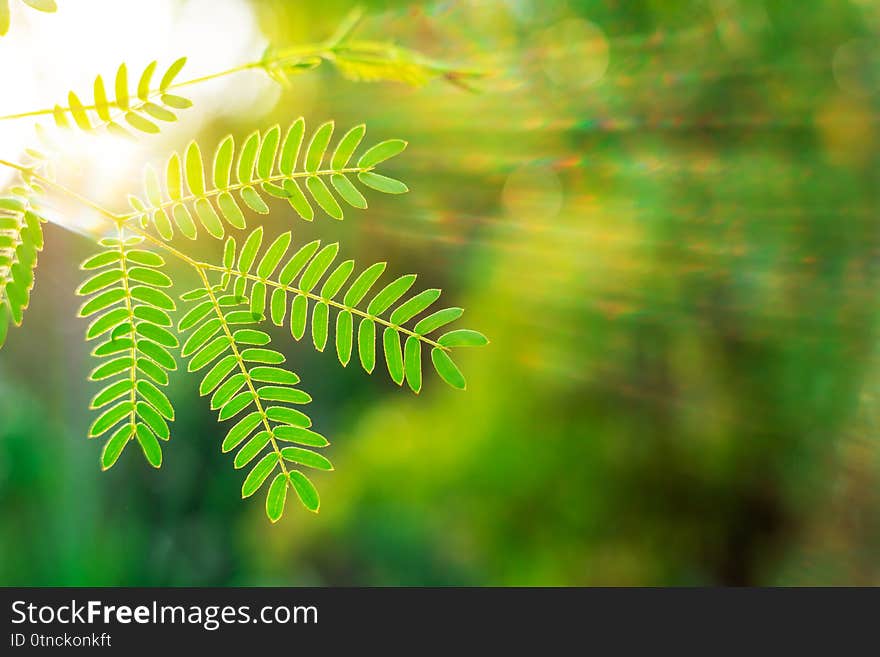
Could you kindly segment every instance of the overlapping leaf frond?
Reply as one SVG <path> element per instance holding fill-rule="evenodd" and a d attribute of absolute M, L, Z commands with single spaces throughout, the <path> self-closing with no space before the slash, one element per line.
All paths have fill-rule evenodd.
<path fill-rule="evenodd" d="M 387 266 L 384 262 L 375 263 L 355 275 L 355 262 L 348 260 L 335 264 L 339 249 L 337 242 L 324 246 L 317 240 L 305 244 L 288 257 L 292 233 L 285 232 L 267 246 L 259 259 L 264 229 L 258 228 L 249 234 L 239 250 L 232 236 L 226 241 L 221 277 L 221 289 L 231 288 L 234 296 L 250 298 L 250 313 L 258 317 L 267 312 L 276 326 L 288 323 L 293 337 L 298 340 L 303 339 L 310 322 L 313 345 L 320 351 L 324 350 L 329 338 L 331 320 L 335 317 L 335 349 L 340 362 L 345 366 L 350 361 L 355 344 L 363 370 L 369 373 L 374 370 L 377 350 L 381 348 L 389 375 L 399 386 L 405 381 L 416 394 L 422 387 L 422 351 L 429 348 L 435 371 L 452 387 L 463 389 L 466 381 L 450 356 L 453 347 L 487 345 L 487 339 L 478 332 L 465 329 L 452 330 L 434 338 L 432 334 L 462 316 L 462 308 L 447 308 L 424 315 L 440 296 L 440 289 L 428 289 L 413 295 L 408 293 L 417 279 L 414 274 L 399 277 L 381 286 L 376 284 Z"/>
<path fill-rule="evenodd" d="M 148 462 L 156 468 L 162 464 L 162 451 L 158 439 L 167 441 L 170 437 L 168 422 L 174 419 L 174 408 L 161 388 L 169 384 L 168 372 L 177 368 L 173 352 L 180 344 L 170 328 L 173 323 L 168 313 L 175 309 L 175 303 L 163 290 L 173 283 L 160 269 L 164 264 L 163 258 L 154 252 L 138 248 L 142 237 L 126 237 L 120 232 L 120 237 L 101 239 L 102 251 L 84 262 L 81 267 L 88 272 L 88 277 L 77 290 L 77 294 L 90 297 L 79 310 L 80 317 L 94 317 L 86 331 L 86 340 L 103 339 L 91 354 L 102 361 L 91 373 L 88 379 L 99 382 L 104 387 L 92 398 L 91 407 L 100 413 L 89 429 L 89 438 L 96 438 L 111 432 L 101 455 L 102 468 L 108 469 L 115 463 L 130 440 L 137 439 Z"/>
<path fill-rule="evenodd" d="M 180 321 L 178 329 L 189 334 L 180 354 L 189 358 L 188 369 L 192 371 L 208 370 L 200 382 L 200 395 L 211 395 L 211 408 L 217 410 L 219 421 L 234 421 L 221 446 L 223 452 L 235 451 L 234 468 L 249 468 L 241 490 L 243 499 L 253 495 L 271 478 L 266 497 L 266 514 L 275 523 L 283 514 L 288 488 L 293 488 L 304 506 L 315 513 L 319 508 L 319 496 L 313 484 L 299 467 L 328 471 L 334 469 L 329 460 L 314 450 L 330 444 L 324 437 L 310 430 L 312 420 L 297 407 L 310 403 L 311 397 L 296 386 L 301 381 L 295 373 L 282 367 L 286 357 L 269 347 L 270 335 L 252 327 L 263 318 L 252 311 L 246 298 L 204 286 L 180 297 L 195 304 Z"/>
<path fill-rule="evenodd" d="M 57 11 L 57 5 L 55 0 L 20 0 L 26 5 L 41 12 L 50 13 Z M 0 0 L 0 36 L 4 36 L 8 32 L 10 24 L 10 11 L 9 0 Z"/>
<path fill-rule="evenodd" d="M 147 167 L 144 180 L 145 198 L 128 197 L 134 211 L 131 216 L 139 218 L 142 226 L 152 224 L 163 239 L 171 240 L 176 229 L 187 238 L 196 239 L 199 230 L 196 220 L 211 235 L 219 239 L 225 235 L 224 221 L 234 228 L 246 228 L 242 205 L 262 215 L 270 212 L 263 195 L 286 199 L 303 220 L 312 221 L 315 215 L 313 203 L 333 218 L 343 220 L 343 209 L 330 187 L 350 206 L 360 209 L 367 208 L 367 201 L 351 180 L 353 176 L 366 187 L 385 193 L 397 194 L 409 191 L 403 183 L 375 172 L 374 167 L 403 151 L 408 143 L 398 139 L 386 140 L 367 149 L 355 162 L 351 161 L 367 130 L 362 123 L 347 132 L 329 152 L 335 124 L 331 121 L 321 124 L 306 142 L 305 121 L 300 117 L 290 125 L 283 138 L 280 127 L 276 125 L 262 133 L 255 131 L 247 136 L 237 155 L 233 137 L 226 136 L 215 149 L 208 181 L 202 151 L 195 141 L 190 142 L 182 156 L 175 152 L 169 157 L 162 180 L 153 167 Z"/>
<path fill-rule="evenodd" d="M 109 133 L 127 137 L 131 136 L 129 129 L 152 134 L 160 132 L 160 122 L 175 122 L 177 118 L 175 111 L 185 109 L 193 104 L 188 98 L 168 92 L 170 87 L 186 62 L 186 58 L 182 57 L 173 62 L 165 71 L 156 90 L 151 87 L 157 67 L 157 61 L 151 62 L 140 75 L 136 88 L 131 91 L 128 68 L 124 62 L 117 70 L 113 86 L 109 89 L 99 74 L 94 81 L 91 101 L 85 104 L 74 91 L 69 92 L 66 106 L 56 105 L 52 114 L 57 126 L 64 128 L 74 127 L 91 132 L 105 126 Z"/>
<path fill-rule="evenodd" d="M 367 40 L 352 40 L 352 36 L 359 25 L 364 15 L 363 8 L 356 7 L 348 13 L 332 36 L 316 49 L 293 48 L 279 50 L 268 48 L 261 63 L 268 75 L 278 82 L 286 83 L 289 77 L 315 68 L 325 61 L 334 66 L 345 77 L 356 82 L 369 82 L 388 81 L 420 86 L 436 79 L 444 79 L 459 86 L 470 88 L 471 82 L 486 76 L 485 72 L 473 69 L 467 69 L 430 59 L 413 50 L 401 47 L 393 43 Z"/>
<path fill-rule="evenodd" d="M 37 262 L 37 253 L 43 249 L 42 219 L 31 209 L 27 203 L 19 198 L 8 196 L 0 198 L 0 349 L 4 345 L 10 324 L 21 325 L 24 311 L 29 306 L 30 294 L 34 284 L 34 273 Z"/>

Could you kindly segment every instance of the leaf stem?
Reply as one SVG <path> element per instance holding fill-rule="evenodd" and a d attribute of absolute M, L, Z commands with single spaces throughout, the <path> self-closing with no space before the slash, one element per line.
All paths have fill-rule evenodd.
<path fill-rule="evenodd" d="M 223 330 L 230 345 L 240 371 L 245 378 L 246 383 L 258 412 L 260 413 L 262 423 L 269 435 L 270 443 L 283 473 L 288 486 L 293 487 L 291 480 L 280 449 L 277 443 L 273 429 L 269 423 L 268 417 L 257 392 L 250 374 L 239 351 L 217 298 L 204 270 L 201 263 L 197 263 L 196 268 L 205 289 L 210 297 L 215 313 L 220 321 Z"/>

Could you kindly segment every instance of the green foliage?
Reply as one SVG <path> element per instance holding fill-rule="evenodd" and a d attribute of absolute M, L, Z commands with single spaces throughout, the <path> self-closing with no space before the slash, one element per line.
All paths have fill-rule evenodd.
<path fill-rule="evenodd" d="M 485 76 L 484 72 L 472 69 L 465 69 L 430 59 L 415 51 L 387 42 L 351 39 L 363 15 L 361 8 L 355 8 L 345 18 L 331 37 L 317 48 L 267 49 L 261 64 L 269 76 L 281 83 L 286 83 L 289 76 L 298 74 L 312 69 L 324 62 L 331 64 L 347 79 L 358 82 L 371 82 L 388 81 L 420 86 L 436 79 L 443 79 L 467 89 L 472 82 Z"/>
<path fill-rule="evenodd" d="M 284 354 L 269 348 L 271 338 L 266 332 L 251 328 L 264 318 L 252 310 L 253 304 L 239 294 L 224 294 L 222 288 L 202 287 L 185 294 L 181 297 L 195 304 L 181 320 L 178 329 L 189 334 L 180 354 L 189 359 L 188 370 L 193 371 L 207 370 L 201 381 L 199 391 L 202 396 L 211 395 L 210 408 L 217 410 L 219 421 L 233 421 L 221 445 L 222 452 L 237 450 L 233 463 L 236 469 L 249 469 L 241 489 L 242 498 L 250 497 L 260 489 L 273 473 L 277 473 L 269 486 L 266 499 L 266 514 L 275 523 L 283 513 L 288 487 L 293 488 L 306 509 L 317 512 L 319 507 L 318 493 L 305 474 L 293 468 L 303 467 L 326 471 L 334 469 L 329 460 L 311 448 L 321 448 L 330 444 L 323 436 L 310 430 L 313 421 L 297 407 L 310 403 L 311 397 L 297 387 L 300 377 L 288 369 L 280 367 L 285 361 Z M 293 443 L 282 448 L 278 443 Z"/>
<path fill-rule="evenodd" d="M 462 316 L 461 308 L 448 308 L 428 313 L 428 308 L 440 298 L 440 289 L 428 289 L 413 295 L 408 293 L 416 280 L 415 274 L 400 276 L 383 285 L 377 283 L 387 265 L 383 262 L 375 263 L 355 275 L 355 262 L 349 259 L 335 264 L 339 249 L 338 243 L 322 246 L 318 239 L 303 245 L 288 256 L 292 238 L 290 232 L 283 233 L 267 246 L 258 259 L 264 233 L 261 227 L 251 232 L 237 251 L 234 237 L 227 240 L 223 267 L 210 267 L 222 273 L 221 290 L 231 286 L 236 298 L 248 298 L 253 316 L 268 314 L 277 326 L 288 324 L 292 335 L 297 341 L 305 337 L 311 318 L 311 337 L 316 350 L 323 351 L 327 345 L 330 325 L 335 325 L 335 348 L 340 364 L 347 366 L 353 353 L 355 324 L 357 328 L 357 350 L 363 369 L 369 373 L 375 368 L 377 333 L 381 332 L 381 347 L 388 372 L 394 382 L 401 386 L 404 380 L 418 394 L 422 385 L 422 348 L 431 349 L 434 367 L 443 380 L 457 388 L 465 388 L 464 379 L 448 353 L 453 347 L 486 345 L 489 341 L 479 332 L 464 329 L 454 330 L 432 339 L 431 334 Z"/>
<path fill-rule="evenodd" d="M 26 5 L 36 10 L 48 13 L 53 13 L 58 9 L 55 0 L 20 0 Z M 10 13 L 9 0 L 0 0 L 0 36 L 4 36 L 8 32 L 10 24 Z"/>
<path fill-rule="evenodd" d="M 168 422 L 174 419 L 174 408 L 161 388 L 169 384 L 168 372 L 177 368 L 172 351 L 179 347 L 178 339 L 170 329 L 172 322 L 169 312 L 175 311 L 175 303 L 163 290 L 173 283 L 160 269 L 165 263 L 160 254 L 137 248 L 143 240 L 141 236 L 125 237 L 121 228 L 118 237 L 101 239 L 102 251 L 83 262 L 81 268 L 88 272 L 88 277 L 77 290 L 77 294 L 90 297 L 80 308 L 79 316 L 92 318 L 86 332 L 86 340 L 102 340 L 91 354 L 102 362 L 91 373 L 88 379 L 99 382 L 103 386 L 92 399 L 90 407 L 99 413 L 89 430 L 89 438 L 95 438 L 110 434 L 101 456 L 102 469 L 108 469 L 116 462 L 128 442 L 136 437 L 148 462 L 155 467 L 161 467 L 162 453 L 158 439 L 166 441 L 171 437 Z"/>
<path fill-rule="evenodd" d="M 247 136 L 237 154 L 233 137 L 229 134 L 215 148 L 210 168 L 206 167 L 200 147 L 195 141 L 190 142 L 182 156 L 175 151 L 168 158 L 163 177 L 148 165 L 145 173 L 143 198 L 131 196 L 129 201 L 134 211 L 130 216 L 139 218 L 142 227 L 152 225 L 163 239 L 171 240 L 176 230 L 190 239 L 196 239 L 200 226 L 215 238 L 221 239 L 227 230 L 223 222 L 234 228 L 246 228 L 243 206 L 261 215 L 270 211 L 263 195 L 285 199 L 303 220 L 312 221 L 315 215 L 314 203 L 329 216 L 342 220 L 344 212 L 331 187 L 346 204 L 358 209 L 366 209 L 367 201 L 351 180 L 355 176 L 365 186 L 381 192 L 397 194 L 408 191 L 404 183 L 373 172 L 376 166 L 405 150 L 406 142 L 398 139 L 384 141 L 366 150 L 355 162 L 351 160 L 365 133 L 365 125 L 355 126 L 343 136 L 332 151 L 328 149 L 334 130 L 333 121 L 323 122 L 307 140 L 304 119 L 300 117 L 289 126 L 282 140 L 280 127 L 276 125 L 262 133 L 255 131 Z"/>
<path fill-rule="evenodd" d="M 76 127 L 85 131 L 94 131 L 102 127 L 119 136 L 130 137 L 131 133 L 122 125 L 122 121 L 130 128 L 140 132 L 154 134 L 160 132 L 159 122 L 173 122 L 178 119 L 174 111 L 189 108 L 192 104 L 189 99 L 169 92 L 169 88 L 186 63 L 186 58 L 182 57 L 173 62 L 164 72 L 157 87 L 153 88 L 152 83 L 157 67 L 157 61 L 151 62 L 140 75 L 135 90 L 131 91 L 128 70 L 125 62 L 117 69 L 113 87 L 109 89 L 99 74 L 94 81 L 92 105 L 84 105 L 79 96 L 73 91 L 68 92 L 67 106 L 56 105 L 53 110 L 53 117 L 57 127 L 66 128 Z"/>
<path fill-rule="evenodd" d="M 408 142 L 396 138 L 362 147 L 366 126 L 357 124 L 334 141 L 335 122 L 324 122 L 308 135 L 303 117 L 296 119 L 283 132 L 280 125 L 249 133 L 238 148 L 231 134 L 220 141 L 208 162 L 196 140 L 169 156 L 162 172 L 146 167 L 143 196 L 129 196 L 132 213 L 115 214 L 54 181 L 51 157 L 28 148 L 28 164 L 0 163 L 18 171 L 22 183 L 11 196 L 0 198 L 0 347 L 11 323 L 20 324 L 29 299 L 37 251 L 42 248 L 41 218 L 21 198 L 39 197 L 47 189 L 64 193 L 98 211 L 113 227 L 116 235 L 98 240 L 101 250 L 81 264 L 88 276 L 75 292 L 86 297 L 78 316 L 89 319 L 85 340 L 99 342 L 91 354 L 99 361 L 88 377 L 100 385 L 89 406 L 96 412 L 88 437 L 105 439 L 100 461 L 105 471 L 115 464 L 130 441 L 137 441 L 149 465 L 160 468 L 175 409 L 164 390 L 177 366 L 177 349 L 191 372 L 204 371 L 199 388 L 222 422 L 232 422 L 220 447 L 225 452 L 235 451 L 234 468 L 247 470 L 241 489 L 243 499 L 266 487 L 265 512 L 272 523 L 282 518 L 290 488 L 308 511 L 319 511 L 320 495 L 304 470 L 331 471 L 334 466 L 318 451 L 329 444 L 300 408 L 312 398 L 298 387 L 299 376 L 283 366 L 286 356 L 270 346 L 270 336 L 256 326 L 268 317 L 300 341 L 309 330 L 315 349 L 323 352 L 331 338 L 339 361 L 346 367 L 355 353 L 368 374 L 374 369 L 379 348 L 391 380 L 418 393 L 422 387 L 422 352 L 428 349 L 439 377 L 454 387 L 465 388 L 465 380 L 451 358 L 452 348 L 487 344 L 485 336 L 465 329 L 433 334 L 462 315 L 460 307 L 429 311 L 441 294 L 436 288 L 410 293 L 417 276 L 411 273 L 380 284 L 384 261 L 356 272 L 354 260 L 336 261 L 340 245 L 308 242 L 290 254 L 292 235 L 286 231 L 264 247 L 262 226 L 250 231 L 240 246 L 226 233 L 246 229 L 245 209 L 267 215 L 271 198 L 284 199 L 303 220 L 313 221 L 317 209 L 337 220 L 344 219 L 344 206 L 367 209 L 363 188 L 393 195 L 408 192 L 406 184 L 375 170 L 404 151 Z M 190 101 L 168 91 L 193 82 L 173 84 L 186 61 L 183 57 L 167 67 L 156 85 L 157 61 L 146 66 L 133 89 L 126 64 L 118 67 L 111 90 L 98 75 L 88 105 L 74 92 L 51 112 L 57 125 L 92 132 L 102 127 L 116 135 L 159 132 L 159 122 L 177 120 L 176 111 L 190 106 Z M 441 69 L 409 51 L 386 45 L 348 42 L 358 18 L 349 19 L 318 52 L 355 80 L 394 79 L 418 84 Z M 177 306 L 168 291 L 175 283 L 163 270 L 168 254 L 194 269 L 203 284 L 180 297 L 192 305 L 175 327 L 172 316 Z M 221 265 L 204 262 L 169 244 L 178 234 L 195 241 L 203 230 L 216 239 L 226 238 Z M 262 67 L 275 73 L 308 66 L 285 55 L 237 69 Z M 40 10 L 54 10 L 54 2 L 23 1 Z M 42 143 L 53 150 L 45 131 L 37 129 Z M 0 19 L 9 14 L 7 2 L 0 0 Z M 48 114 L 40 109 L 17 117 Z M 162 253 L 142 248 L 147 241 Z"/>
<path fill-rule="evenodd" d="M 16 197 L 0 197 L 0 348 L 5 343 L 10 323 L 20 326 L 23 319 L 23 313 L 29 304 L 30 294 L 34 284 L 34 272 L 37 262 L 37 253 L 43 249 L 42 219 L 30 208 L 27 203 Z"/>

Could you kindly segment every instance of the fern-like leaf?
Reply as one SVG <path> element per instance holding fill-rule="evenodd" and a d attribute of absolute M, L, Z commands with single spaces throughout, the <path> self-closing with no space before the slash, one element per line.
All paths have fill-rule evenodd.
<path fill-rule="evenodd" d="M 55 0 L 22 0 L 23 3 L 36 10 L 47 13 L 52 13 L 58 10 Z M 0 36 L 4 36 L 8 31 L 10 24 L 10 13 L 9 0 L 0 0 Z"/>
<path fill-rule="evenodd" d="M 130 440 L 137 439 L 149 464 L 159 468 L 163 460 L 159 439 L 167 441 L 170 437 L 168 422 L 174 419 L 173 406 L 161 388 L 168 384 L 168 372 L 176 369 L 176 361 L 172 353 L 178 346 L 178 338 L 168 329 L 173 325 L 169 313 L 175 309 L 175 302 L 162 290 L 171 286 L 171 281 L 160 269 L 164 264 L 163 258 L 154 252 L 137 248 L 142 241 L 141 237 L 125 237 L 120 230 L 119 237 L 101 239 L 102 251 L 81 264 L 90 275 L 77 290 L 77 294 L 90 297 L 79 310 L 80 317 L 94 317 L 86 332 L 86 340 L 103 339 L 91 354 L 102 361 L 90 374 L 90 380 L 99 381 L 103 387 L 92 399 L 91 408 L 100 411 L 89 431 L 89 438 L 96 438 L 110 433 L 101 455 L 102 469 L 108 469 L 115 463 Z"/>
<path fill-rule="evenodd" d="M 193 371 L 207 370 L 200 383 L 200 395 L 211 395 L 210 408 L 217 410 L 219 421 L 234 421 L 221 446 L 223 452 L 237 450 L 233 467 L 249 469 L 242 486 L 242 499 L 253 495 L 270 479 L 266 500 L 266 514 L 273 523 L 283 515 L 288 488 L 293 488 L 304 507 L 316 513 L 320 507 L 318 493 L 308 477 L 297 468 L 302 467 L 328 471 L 334 469 L 329 460 L 314 450 L 330 444 L 324 437 L 310 430 L 312 422 L 298 407 L 311 402 L 311 396 L 296 387 L 300 379 L 295 373 L 280 366 L 286 361 L 282 353 L 269 348 L 270 335 L 252 327 L 264 318 L 253 311 L 247 299 L 238 295 L 223 294 L 217 289 L 205 286 L 185 294 L 180 298 L 195 303 L 179 324 L 179 331 L 190 333 L 180 353 L 189 359 L 188 370 Z"/>
<path fill-rule="evenodd" d="M 182 156 L 176 152 L 169 156 L 163 176 L 148 166 L 144 178 L 145 197 L 129 197 L 133 212 L 128 218 L 139 218 L 142 226 L 152 224 L 163 239 L 171 240 L 176 229 L 186 237 L 196 239 L 200 226 L 219 240 L 225 233 L 225 224 L 241 229 L 246 227 L 243 206 L 263 215 L 269 211 L 264 195 L 287 200 L 300 217 L 311 222 L 315 215 L 314 204 L 334 219 L 343 219 L 343 208 L 337 197 L 354 208 L 367 208 L 367 201 L 351 179 L 356 177 L 364 186 L 385 193 L 399 194 L 409 191 L 404 183 L 374 172 L 375 167 L 402 152 L 408 143 L 398 139 L 384 141 L 369 148 L 353 163 L 353 157 L 364 136 L 365 126 L 359 125 L 346 132 L 331 151 L 330 144 L 335 129 L 332 121 L 325 122 L 306 140 L 305 121 L 301 117 L 290 125 L 283 137 L 278 124 L 261 133 L 256 130 L 247 136 L 237 153 L 232 135 L 225 137 L 216 147 L 210 167 L 206 166 L 201 149 L 196 142 L 190 142 Z"/>
<path fill-rule="evenodd" d="M 130 83 L 128 69 L 124 62 L 117 70 L 112 88 L 107 86 L 100 74 L 96 77 L 93 88 L 91 104 L 84 104 L 75 92 L 69 91 L 66 106 L 56 105 L 52 113 L 56 124 L 62 128 L 77 128 L 90 132 L 105 127 L 112 134 L 130 137 L 129 129 L 150 134 L 159 133 L 161 122 L 173 122 L 177 120 L 176 110 L 186 109 L 192 105 L 190 99 L 170 93 L 168 89 L 187 61 L 184 56 L 172 63 L 164 73 L 157 87 L 153 88 L 152 83 L 157 67 L 157 61 L 151 62 L 140 75 L 133 92 Z"/>
<path fill-rule="evenodd" d="M 405 381 L 416 394 L 422 388 L 422 352 L 430 348 L 433 367 L 443 380 L 455 388 L 464 389 L 466 381 L 450 356 L 452 348 L 484 345 L 489 342 L 481 333 L 464 329 L 453 330 L 433 339 L 432 334 L 462 316 L 461 308 L 448 308 L 427 314 L 428 309 L 440 298 L 440 289 L 428 289 L 413 295 L 409 292 L 417 277 L 413 274 L 399 277 L 381 286 L 377 284 L 387 264 L 383 262 L 375 263 L 354 276 L 354 260 L 348 260 L 335 264 L 339 249 L 337 242 L 324 246 L 317 240 L 305 244 L 288 257 L 292 233 L 283 233 L 264 249 L 260 257 L 264 229 L 258 228 L 250 233 L 239 250 L 233 237 L 227 240 L 223 267 L 212 267 L 222 273 L 221 289 L 231 287 L 235 298 L 249 298 L 251 314 L 261 316 L 268 309 L 272 322 L 280 326 L 288 322 L 293 337 L 298 340 L 304 338 L 310 323 L 312 342 L 317 350 L 323 351 L 328 343 L 331 321 L 335 316 L 335 348 L 339 361 L 346 367 L 356 344 L 362 368 L 369 373 L 374 370 L 378 341 L 390 376 L 399 386 Z"/>
<path fill-rule="evenodd" d="M 11 197 L 0 197 L 0 349 L 4 345 L 10 324 L 20 326 L 23 320 L 23 314 L 29 304 L 30 294 L 34 284 L 34 272 L 37 261 L 37 254 L 43 248 L 42 220 L 22 199 Z"/>

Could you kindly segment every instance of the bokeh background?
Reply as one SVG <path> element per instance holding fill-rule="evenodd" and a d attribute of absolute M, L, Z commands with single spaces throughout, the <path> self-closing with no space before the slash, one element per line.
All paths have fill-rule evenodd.
<path fill-rule="evenodd" d="M 493 343 L 461 355 L 469 390 L 458 394 L 431 376 L 419 398 L 388 381 L 278 336 L 312 396 L 316 427 L 330 438 L 336 472 L 316 476 L 323 504 L 317 517 L 293 506 L 276 527 L 265 521 L 261 498 L 239 500 L 240 474 L 218 447 L 223 431 L 197 392 L 197 378 L 180 373 L 171 384 L 178 417 L 159 472 L 131 448 L 110 472 L 99 471 L 99 442 L 87 440 L 90 360 L 74 295 L 94 218 L 71 206 L 48 229 L 32 306 L 0 355 L 0 583 L 10 585 L 529 585 L 880 584 L 880 362 L 877 357 L 880 224 L 880 4 L 869 0 L 667 0 L 621 1 L 489 0 L 477 2 L 371 2 L 359 36 L 397 41 L 443 60 L 493 71 L 475 94 L 438 81 L 422 87 L 348 82 L 327 66 L 297 77 L 284 89 L 254 71 L 194 89 L 196 105 L 175 128 L 135 146 L 90 140 L 59 174 L 79 190 L 120 209 L 142 166 L 196 135 L 203 145 L 302 115 L 313 125 L 332 117 L 341 128 L 367 121 L 369 138 L 408 138 L 411 147 L 390 168 L 413 190 L 403 198 L 370 196 L 370 211 L 306 225 L 281 206 L 265 224 L 273 234 L 292 227 L 295 241 L 340 239 L 344 254 L 362 263 L 388 259 L 392 273 L 419 272 L 423 287 L 438 286 Z M 53 104 L 125 60 L 138 69 L 152 59 L 191 56 L 184 77 L 250 61 L 267 46 L 317 41 L 329 35 L 351 6 L 341 1 L 61 1 L 55 16 L 19 10 L 0 49 L 5 114 Z M 1 122 L 0 149 L 11 160 L 32 134 L 28 122 Z"/>

